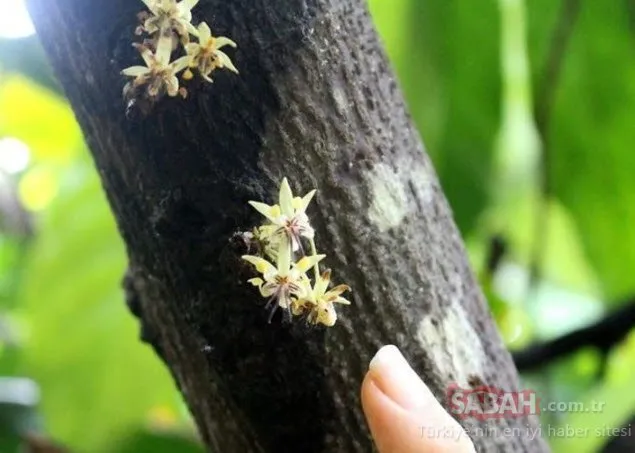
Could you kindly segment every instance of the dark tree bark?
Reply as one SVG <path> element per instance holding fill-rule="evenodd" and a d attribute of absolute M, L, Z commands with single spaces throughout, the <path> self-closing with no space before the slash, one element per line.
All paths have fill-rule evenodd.
<path fill-rule="evenodd" d="M 381 344 L 396 343 L 441 400 L 448 384 L 482 382 L 510 390 L 518 388 L 517 374 L 509 354 L 504 349 L 467 262 L 462 242 L 433 170 L 405 108 L 404 102 L 363 0 L 202 0 L 194 12 L 197 19 L 207 21 L 217 33 L 230 36 L 240 44 L 233 57 L 241 75 L 219 74 L 214 85 L 190 84 L 188 99 L 164 99 L 146 116 L 127 118 L 119 71 L 139 60 L 130 45 L 142 3 L 129 0 L 30 0 L 30 9 L 45 48 L 81 124 L 129 253 L 130 267 L 127 283 L 129 303 L 142 322 L 143 335 L 169 367 L 211 452 L 369 452 L 372 445 L 360 407 L 359 386 L 371 357 Z M 320 190 L 309 211 L 320 248 L 337 281 L 353 286 L 352 305 L 339 310 L 340 319 L 333 329 L 308 328 L 301 323 L 285 324 L 276 317 L 271 325 L 255 290 L 244 282 L 253 272 L 238 259 L 245 250 L 232 236 L 261 222 L 247 200 L 272 201 L 282 176 L 288 176 L 295 191 Z M 478 451 L 546 452 L 544 441 L 501 434 L 474 438 Z M 535 421 L 520 418 L 490 422 L 489 427 L 525 429 Z"/>

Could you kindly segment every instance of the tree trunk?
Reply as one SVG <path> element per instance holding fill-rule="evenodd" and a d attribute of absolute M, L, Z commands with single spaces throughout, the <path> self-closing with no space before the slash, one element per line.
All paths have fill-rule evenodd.
<path fill-rule="evenodd" d="M 232 57 L 241 74 L 220 73 L 213 84 L 190 83 L 188 99 L 166 98 L 154 105 L 149 114 L 126 115 L 121 69 L 139 63 L 132 45 L 140 0 L 29 0 L 38 33 L 82 127 L 129 253 L 130 269 L 126 282 L 129 304 L 142 323 L 142 333 L 170 369 L 194 417 L 206 446 L 213 452 L 371 452 L 372 444 L 360 407 L 359 388 L 370 358 L 381 344 L 396 343 L 441 401 L 450 382 L 466 387 L 480 381 L 509 391 L 518 387 L 517 372 L 498 335 L 466 259 L 462 242 L 435 174 L 405 108 L 404 102 L 363 0 L 202 0 L 194 10 L 195 19 L 208 21 L 216 33 L 231 37 L 240 45 Z M 250 230 L 262 220 L 246 201 L 272 201 L 283 176 L 288 177 L 295 192 L 319 191 L 308 212 L 316 231 L 316 240 L 336 280 L 352 286 L 352 305 L 339 310 L 340 318 L 334 328 L 309 328 L 299 321 L 288 325 L 277 318 L 269 325 L 258 294 L 245 280 L 255 275 L 239 258 L 246 250 L 233 234 Z M 473 436 L 478 451 L 547 452 L 544 442 L 523 434 Z M 526 429 L 534 419 L 518 418 L 480 424 L 467 420 L 463 425 Z"/>

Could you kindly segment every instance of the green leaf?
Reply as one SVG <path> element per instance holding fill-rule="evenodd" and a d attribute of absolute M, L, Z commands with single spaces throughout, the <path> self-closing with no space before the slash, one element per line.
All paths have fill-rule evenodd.
<path fill-rule="evenodd" d="M 556 94 L 550 137 L 551 149 L 550 174 L 556 195 L 572 215 L 580 232 L 586 254 L 598 274 L 604 295 L 610 301 L 618 301 L 624 296 L 635 293 L 635 280 L 632 276 L 635 262 L 635 154 L 632 148 L 635 138 L 633 115 L 635 108 L 635 54 L 632 49 L 633 32 L 627 8 L 627 2 L 591 2 L 581 2 L 580 14 L 564 58 L 560 85 Z M 534 30 L 543 26 L 555 9 L 549 0 L 527 2 L 534 20 Z M 535 41 L 533 52 L 536 60 L 543 61 L 546 47 L 545 41 Z"/>
<path fill-rule="evenodd" d="M 9 236 L 6 236 L 0 233 L 0 309 L 5 309 L 14 305 L 16 293 L 19 287 L 23 273 L 23 267 L 26 250 L 26 245 L 23 240 L 19 240 Z M 2 337 L 0 333 L 0 342 Z"/>
<path fill-rule="evenodd" d="M 200 445 L 192 439 L 168 433 L 153 433 L 145 431 L 139 431 L 122 440 L 119 445 L 114 446 L 113 453 L 182 453 L 202 453 L 203 449 Z"/>
<path fill-rule="evenodd" d="M 34 161 L 61 164 L 69 164 L 78 153 L 82 146 L 82 136 L 71 109 L 65 100 L 52 92 L 23 77 L 16 75 L 0 80 L 0 137 L 7 136 L 18 138 L 29 146 Z"/>

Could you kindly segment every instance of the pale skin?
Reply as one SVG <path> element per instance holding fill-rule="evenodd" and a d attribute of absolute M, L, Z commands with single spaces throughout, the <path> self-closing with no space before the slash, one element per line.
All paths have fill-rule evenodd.
<path fill-rule="evenodd" d="M 380 349 L 371 362 L 362 385 L 361 394 L 363 410 L 379 453 L 475 453 L 474 445 L 462 428 L 439 403 L 430 390 L 412 369 L 398 349 L 390 345 Z"/>

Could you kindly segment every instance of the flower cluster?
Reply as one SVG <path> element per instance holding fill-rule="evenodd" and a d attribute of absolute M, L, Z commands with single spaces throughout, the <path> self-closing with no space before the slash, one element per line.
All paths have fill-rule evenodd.
<path fill-rule="evenodd" d="M 179 95 L 187 97 L 186 89 L 180 86 L 178 75 L 182 73 L 182 80 L 190 80 L 196 70 L 205 81 L 212 82 L 210 75 L 214 70 L 225 68 L 235 73 L 239 73 L 228 55 L 220 49 L 227 46 L 236 48 L 236 43 L 224 36 L 214 37 L 207 23 L 201 22 L 196 28 L 192 23 L 192 10 L 200 0 L 142 0 L 148 10 L 139 14 L 142 24 L 137 29 L 137 35 L 147 34 L 149 38 L 144 40 L 143 44 L 136 43 L 132 45 L 139 51 L 145 66 L 133 66 L 123 70 L 122 74 L 132 78 L 123 91 L 130 92 L 130 88 L 137 89 L 146 86 L 146 94 L 151 99 L 157 99 L 165 94 L 172 97 Z M 172 56 L 175 51 L 183 55 L 173 60 Z M 191 36 L 195 37 L 195 42 L 191 42 Z"/>
<path fill-rule="evenodd" d="M 294 197 L 285 177 L 280 187 L 278 204 L 272 206 L 262 203 L 252 201 L 248 202 L 267 219 L 266 223 L 255 229 L 255 236 L 262 245 L 262 256 L 244 255 L 243 259 L 252 264 L 261 277 L 253 278 L 248 281 L 258 287 L 261 295 L 268 299 L 267 308 L 271 307 L 269 322 L 279 307 L 286 310 L 290 316 L 305 316 L 309 323 L 333 326 L 338 318 L 333 304 L 351 304 L 340 295 L 351 289 L 346 285 L 339 285 L 329 290 L 330 278 L 330 269 L 320 274 L 319 263 L 326 255 L 317 254 L 314 239 L 314 231 L 306 214 L 306 210 L 316 191 L 312 191 L 303 197 Z M 307 273 L 313 268 L 314 277 L 313 282 Z M 310 256 L 305 252 L 307 243 L 310 247 Z"/>

